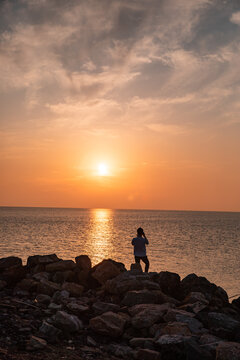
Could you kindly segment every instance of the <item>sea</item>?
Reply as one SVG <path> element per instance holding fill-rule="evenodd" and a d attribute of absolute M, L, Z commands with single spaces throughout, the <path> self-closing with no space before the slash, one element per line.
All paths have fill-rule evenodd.
<path fill-rule="evenodd" d="M 234 212 L 165 211 L 153 210 L 123 210 L 101 209 L 53 208 L 7 207 L 0 207 L 0 257 L 20 256 L 25 264 L 29 255 L 56 253 L 61 259 L 73 259 L 80 254 L 87 254 L 94 265 L 107 258 L 124 263 L 128 270 L 134 260 L 131 239 L 136 236 L 136 229 L 142 226 L 149 241 L 147 252 L 150 263 L 150 271 L 158 272 L 163 271 L 177 272 L 182 278 L 191 273 L 206 277 L 210 281 L 224 288 L 230 297 L 240 294 L 240 213 Z"/>

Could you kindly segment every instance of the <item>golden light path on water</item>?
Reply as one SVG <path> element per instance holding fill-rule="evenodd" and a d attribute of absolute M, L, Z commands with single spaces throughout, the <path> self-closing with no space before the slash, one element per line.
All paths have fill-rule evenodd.
<path fill-rule="evenodd" d="M 113 233 L 113 210 L 109 209 L 91 209 L 90 218 L 90 226 L 88 236 L 88 254 L 91 259 L 93 263 L 97 263 L 106 258 L 110 258 L 113 253 L 113 245 L 112 241 L 113 241 L 112 237 Z"/>

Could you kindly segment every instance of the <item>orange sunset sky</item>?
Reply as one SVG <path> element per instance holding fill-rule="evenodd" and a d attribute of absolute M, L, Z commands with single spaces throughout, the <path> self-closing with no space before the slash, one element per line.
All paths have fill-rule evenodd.
<path fill-rule="evenodd" d="M 238 0 L 36 0 L 4 1 L 0 2 L 0 137 L 0 206 L 32 206 L 167 209 L 240 211 L 240 7 Z"/>

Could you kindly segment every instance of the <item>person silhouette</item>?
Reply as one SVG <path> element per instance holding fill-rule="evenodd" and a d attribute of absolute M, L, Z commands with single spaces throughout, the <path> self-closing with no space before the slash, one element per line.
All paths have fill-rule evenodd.
<path fill-rule="evenodd" d="M 132 241 L 132 245 L 134 246 L 134 250 L 135 262 L 139 264 L 141 259 L 145 264 L 145 272 L 148 272 L 149 266 L 149 261 L 146 254 L 146 245 L 150 244 L 149 243 L 148 239 L 146 237 L 144 232 L 142 228 L 141 227 L 137 229 L 137 237 L 133 238 Z"/>

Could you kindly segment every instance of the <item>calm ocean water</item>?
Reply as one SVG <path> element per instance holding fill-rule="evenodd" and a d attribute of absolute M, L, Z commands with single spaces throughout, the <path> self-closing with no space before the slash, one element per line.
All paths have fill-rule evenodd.
<path fill-rule="evenodd" d="M 36 208 L 18 208 L 0 207 L 0 257 L 13 255 L 21 257 L 25 262 L 29 255 L 55 253 L 60 257 L 66 259 L 74 259 L 77 255 L 88 254 L 94 265 L 106 257 L 126 263 L 127 269 L 133 261 L 133 251 L 131 243 L 131 239 L 135 236 L 136 228 L 140 226 L 144 228 L 145 233 L 149 240 L 148 255 L 150 262 L 150 271 L 158 271 L 166 270 L 179 273 L 181 277 L 193 272 L 206 277 L 211 281 L 221 286 L 228 292 L 229 296 L 240 293 L 239 261 L 240 257 L 240 213 L 207 212 L 171 211 L 129 210 L 88 209 Z"/>

